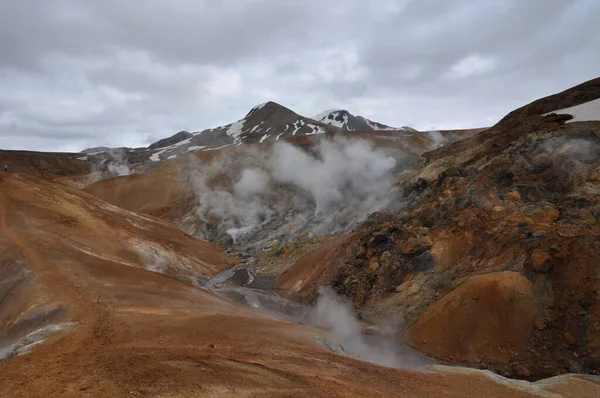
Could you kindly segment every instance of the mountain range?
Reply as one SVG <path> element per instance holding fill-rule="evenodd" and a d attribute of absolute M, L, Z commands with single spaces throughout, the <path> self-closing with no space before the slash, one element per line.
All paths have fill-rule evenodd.
<path fill-rule="evenodd" d="M 405 127 L 396 129 L 359 116 L 355 116 L 344 110 L 328 111 L 312 118 L 304 117 L 285 107 L 274 102 L 269 102 L 253 107 L 242 119 L 226 125 L 195 132 L 181 131 L 167 138 L 159 140 L 145 148 L 94 148 L 83 150 L 84 155 L 108 158 L 108 153 L 121 153 L 125 157 L 133 159 L 133 164 L 143 161 L 157 162 L 172 159 L 181 154 L 199 151 L 205 151 L 240 144 L 252 144 L 277 141 L 293 137 L 309 136 L 320 134 L 333 134 L 351 131 L 356 132 L 374 132 L 379 131 L 403 133 L 419 133 L 415 130 Z"/>

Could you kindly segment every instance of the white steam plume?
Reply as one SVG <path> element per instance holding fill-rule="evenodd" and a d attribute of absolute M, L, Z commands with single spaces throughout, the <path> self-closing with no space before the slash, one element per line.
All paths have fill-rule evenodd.
<path fill-rule="evenodd" d="M 310 192 L 318 210 L 326 210 L 330 205 L 351 201 L 357 204 L 361 203 L 365 200 L 373 199 L 373 195 L 387 192 L 391 187 L 390 173 L 395 166 L 395 159 L 384 155 L 374 150 L 367 141 L 356 141 L 339 140 L 335 141 L 324 141 L 318 148 L 318 157 L 314 157 L 291 145 L 280 141 L 275 146 L 270 160 L 274 178 L 280 183 L 288 183 Z M 372 207 L 372 203 L 367 203 L 366 207 Z"/>
<path fill-rule="evenodd" d="M 390 202 L 390 191 L 394 184 L 395 158 L 373 148 L 369 142 L 362 140 L 350 140 L 339 138 L 331 141 L 321 141 L 311 153 L 284 142 L 277 142 L 266 154 L 253 149 L 238 153 L 233 157 L 219 158 L 210 163 L 195 167 L 192 181 L 195 185 L 196 195 L 199 205 L 195 213 L 202 221 L 216 225 L 211 230 L 204 229 L 204 237 L 209 239 L 224 233 L 230 235 L 236 243 L 260 230 L 272 231 L 270 235 L 291 239 L 298 231 L 308 230 L 309 235 L 321 235 L 344 231 L 364 219 L 371 213 L 385 208 Z M 213 188 L 216 184 L 222 188 Z"/>
<path fill-rule="evenodd" d="M 106 167 L 112 177 L 129 175 L 133 173 L 124 154 L 124 152 L 118 151 L 112 152 L 112 151 L 108 153 L 110 159 Z"/>
<path fill-rule="evenodd" d="M 431 141 L 432 141 L 432 145 L 430 149 L 430 150 L 434 150 L 446 144 L 448 141 L 447 137 L 443 136 L 439 131 L 428 131 L 427 134 Z"/>
<path fill-rule="evenodd" d="M 106 153 L 107 157 L 100 160 L 93 161 L 91 165 L 90 176 L 90 184 L 101 180 L 107 178 L 130 175 L 135 172 L 130 167 L 124 151 L 116 150 L 112 150 L 107 152 Z"/>
<path fill-rule="evenodd" d="M 431 362 L 430 360 L 398 341 L 394 336 L 399 336 L 404 322 L 400 317 L 396 321 L 388 322 L 388 329 L 384 335 L 366 336 L 361 329 L 361 325 L 348 301 L 335 293 L 330 287 L 320 287 L 316 305 L 309 311 L 308 322 L 313 326 L 326 331 L 338 341 L 349 356 L 384 366 L 398 368 L 415 368 Z"/>
<path fill-rule="evenodd" d="M 158 273 L 164 273 L 168 267 L 168 265 L 171 261 L 169 257 L 165 254 L 155 248 L 138 245 L 136 247 L 140 258 L 146 270 Z"/>

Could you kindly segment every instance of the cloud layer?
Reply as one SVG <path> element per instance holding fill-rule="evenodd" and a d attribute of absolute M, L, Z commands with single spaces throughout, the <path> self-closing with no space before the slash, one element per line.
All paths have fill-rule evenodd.
<path fill-rule="evenodd" d="M 506 0 L 490 1 L 460 0 L 448 2 L 425 0 L 348 0 L 314 1 L 240 0 L 223 2 L 186 0 L 130 2 L 111 0 L 78 1 L 74 0 L 0 0 L 0 149 L 80 150 L 92 146 L 143 146 L 183 129 L 200 130 L 237 120 L 254 105 L 271 99 L 308 116 L 330 108 L 342 108 L 392 126 L 410 125 L 420 129 L 470 127 L 492 124 L 513 108 L 596 76 L 600 53 L 595 49 L 600 37 L 594 18 L 600 11 L 600 2 L 593 0 Z"/>

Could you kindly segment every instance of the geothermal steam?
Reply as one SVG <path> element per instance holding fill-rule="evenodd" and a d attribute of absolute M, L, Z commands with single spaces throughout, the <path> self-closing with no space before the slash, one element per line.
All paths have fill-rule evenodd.
<path fill-rule="evenodd" d="M 214 238 L 227 233 L 237 244 L 259 229 L 269 228 L 274 231 L 274 236 L 288 240 L 301 231 L 307 231 L 310 237 L 347 230 L 373 212 L 385 208 L 390 202 L 390 191 L 393 187 L 396 159 L 372 147 L 369 142 L 362 140 L 335 139 L 321 141 L 310 153 L 285 142 L 278 142 L 266 154 L 255 150 L 248 150 L 234 158 L 221 158 L 195 168 L 199 172 L 193 177 L 199 206 L 195 214 L 202 220 L 213 225 L 213 230 L 204 230 L 204 238 Z M 215 187 L 214 181 L 227 181 L 221 189 Z"/>
<path fill-rule="evenodd" d="M 336 294 L 331 288 L 321 286 L 315 307 L 311 308 L 308 314 L 308 323 L 315 327 L 326 331 L 338 341 L 348 355 L 362 360 L 384 366 L 398 368 L 413 368 L 432 362 L 420 354 L 397 341 L 394 336 L 399 336 L 403 321 L 401 318 L 390 320 L 382 329 L 383 334 L 368 337 L 362 333 L 360 323 L 353 311 L 348 300 Z"/>
<path fill-rule="evenodd" d="M 105 178 L 109 178 L 133 174 L 133 171 L 130 167 L 124 151 L 118 150 L 112 150 L 106 153 L 107 157 L 103 159 L 92 162 L 90 173 L 91 174 L 90 183 L 99 181 Z"/>

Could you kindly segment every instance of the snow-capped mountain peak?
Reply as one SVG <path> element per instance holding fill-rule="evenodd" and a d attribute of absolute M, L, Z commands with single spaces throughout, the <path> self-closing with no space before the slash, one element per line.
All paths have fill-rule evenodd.
<path fill-rule="evenodd" d="M 221 126 L 193 132 L 181 131 L 167 138 L 158 141 L 146 148 L 135 149 L 130 155 L 140 159 L 146 158 L 153 163 L 173 159 L 186 153 L 211 150 L 248 143 L 253 144 L 280 140 L 296 136 L 307 136 L 326 133 L 340 133 L 351 131 L 358 131 L 409 130 L 402 128 L 398 129 L 381 124 L 359 116 L 355 116 L 343 109 L 333 109 L 323 112 L 311 119 L 300 115 L 290 109 L 272 101 L 253 106 L 244 117 L 238 121 Z M 90 151 L 93 154 L 109 153 L 111 149 Z"/>
<path fill-rule="evenodd" d="M 375 122 L 361 116 L 356 116 L 343 109 L 332 109 L 323 112 L 313 117 L 313 120 L 349 131 L 370 131 L 393 130 L 400 130 L 395 128 Z"/>
<path fill-rule="evenodd" d="M 348 125 L 349 119 L 352 115 L 348 111 L 340 109 L 333 109 L 322 112 L 318 115 L 316 115 L 313 119 L 326 124 L 345 129 L 348 129 Z"/>

